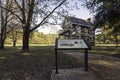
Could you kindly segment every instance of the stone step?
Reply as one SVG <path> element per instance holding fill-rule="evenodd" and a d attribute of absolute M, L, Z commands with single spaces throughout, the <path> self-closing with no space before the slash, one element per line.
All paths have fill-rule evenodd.
<path fill-rule="evenodd" d="M 56 74 L 54 69 L 52 72 L 51 77 L 51 79 L 49 80 L 97 80 L 97 76 L 91 71 L 90 70 L 88 71 L 84 71 L 84 68 L 75 68 L 73 69 L 61 69 L 57 71 L 60 73 Z"/>

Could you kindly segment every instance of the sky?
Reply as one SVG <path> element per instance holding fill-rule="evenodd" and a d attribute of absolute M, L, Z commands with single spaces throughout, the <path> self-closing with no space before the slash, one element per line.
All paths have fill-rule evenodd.
<path fill-rule="evenodd" d="M 79 18 L 87 20 L 89 18 L 93 18 L 93 16 L 94 15 L 90 14 L 89 10 L 82 6 L 82 2 L 77 3 L 79 4 L 80 9 L 78 10 L 73 10 L 69 12 L 70 14 L 75 15 L 76 18 Z M 63 29 L 58 25 L 53 25 L 51 26 L 37 29 L 40 31 L 38 32 L 43 32 L 44 34 L 55 33 L 56 33 L 55 30 L 58 30 L 56 31 Z M 72 5 L 72 2 L 69 3 Z"/>

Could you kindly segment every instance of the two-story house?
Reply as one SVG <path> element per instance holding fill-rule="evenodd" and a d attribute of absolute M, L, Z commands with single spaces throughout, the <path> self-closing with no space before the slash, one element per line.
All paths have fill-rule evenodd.
<path fill-rule="evenodd" d="M 88 20 L 85 20 L 73 17 L 66 17 L 62 25 L 63 31 L 63 32 L 59 34 L 62 36 L 64 37 L 62 38 L 69 39 L 85 39 L 90 45 L 94 43 L 94 33 L 93 28 L 90 17 Z"/>

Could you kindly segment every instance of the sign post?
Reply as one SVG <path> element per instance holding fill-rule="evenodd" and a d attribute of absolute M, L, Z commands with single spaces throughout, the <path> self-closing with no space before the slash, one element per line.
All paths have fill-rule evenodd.
<path fill-rule="evenodd" d="M 90 48 L 90 47 L 85 40 L 81 39 L 56 39 L 55 46 L 55 58 L 56 72 L 57 75 L 58 71 L 58 54 L 57 50 L 85 50 L 84 59 L 85 71 L 88 71 L 88 51 Z"/>
<path fill-rule="evenodd" d="M 58 56 L 56 48 L 55 51 L 55 58 L 56 70 L 56 74 L 58 74 Z"/>
<path fill-rule="evenodd" d="M 88 71 L 88 49 L 85 49 L 84 60 L 85 71 Z"/>

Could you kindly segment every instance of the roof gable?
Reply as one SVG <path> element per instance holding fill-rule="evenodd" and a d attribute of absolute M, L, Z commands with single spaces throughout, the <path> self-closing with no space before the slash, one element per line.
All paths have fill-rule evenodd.
<path fill-rule="evenodd" d="M 70 18 L 70 19 L 72 23 L 72 24 L 81 25 L 79 26 L 91 27 L 92 25 L 92 23 L 84 20 L 82 19 L 77 18 L 73 17 Z"/>

